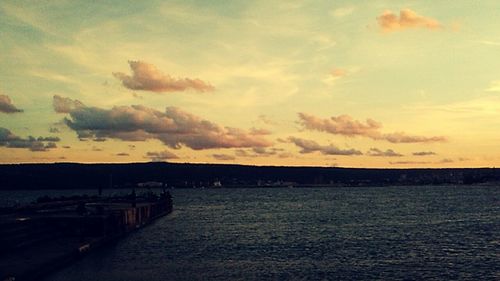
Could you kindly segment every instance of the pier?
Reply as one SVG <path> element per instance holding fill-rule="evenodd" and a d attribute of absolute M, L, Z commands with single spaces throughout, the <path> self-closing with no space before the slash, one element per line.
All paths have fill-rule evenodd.
<path fill-rule="evenodd" d="M 4 209 L 0 210 L 0 281 L 37 280 L 48 274 L 69 264 L 89 252 L 99 247 L 116 241 L 127 234 L 152 222 L 156 219 L 172 212 L 172 202 L 169 192 L 158 196 L 152 194 L 142 197 L 133 194 L 129 196 L 105 198 L 95 197 L 90 198 L 86 197 L 65 199 L 46 199 L 26 206 Z"/>

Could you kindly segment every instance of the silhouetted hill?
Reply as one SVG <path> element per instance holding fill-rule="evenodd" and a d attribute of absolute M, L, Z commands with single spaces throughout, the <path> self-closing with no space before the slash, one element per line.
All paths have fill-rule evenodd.
<path fill-rule="evenodd" d="M 16 164 L 0 165 L 0 189 L 64 189 L 110 187 L 133 187 L 140 183 L 161 184 L 178 188 L 187 187 L 207 187 L 212 186 L 218 181 L 224 186 L 305 186 L 316 185 L 339 186 L 416 185 L 443 184 L 475 184 L 500 181 L 500 170 L 495 168 L 461 169 L 367 169 L 345 168 L 309 167 L 286 167 L 204 164 L 148 163 L 113 164 L 93 164 L 57 163 L 55 164 Z"/>

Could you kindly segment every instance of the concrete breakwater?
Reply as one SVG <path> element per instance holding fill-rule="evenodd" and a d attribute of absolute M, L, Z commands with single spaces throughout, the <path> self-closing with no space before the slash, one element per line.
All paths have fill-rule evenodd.
<path fill-rule="evenodd" d="M 169 192 L 157 196 L 152 194 L 145 196 L 129 196 L 104 198 L 96 197 L 90 198 L 86 197 L 57 199 L 46 199 L 30 205 L 0 210 L 0 280 L 38 280 L 44 276 L 68 264 L 97 247 L 116 241 L 128 233 L 152 222 L 156 219 L 172 212 L 172 202 Z"/>

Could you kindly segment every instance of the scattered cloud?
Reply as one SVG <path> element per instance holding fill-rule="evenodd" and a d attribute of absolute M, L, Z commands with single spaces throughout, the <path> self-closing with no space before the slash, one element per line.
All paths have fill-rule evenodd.
<path fill-rule="evenodd" d="M 43 147 L 39 146 L 41 147 L 37 150 L 34 150 L 35 151 L 46 151 L 50 149 L 57 148 L 57 147 L 56 143 L 52 142 L 50 142 L 46 143 Z M 32 145 L 31 147 L 29 148 L 33 150 L 33 147 Z"/>
<path fill-rule="evenodd" d="M 394 165 L 413 165 L 426 164 L 430 164 L 430 162 L 420 161 L 396 161 L 394 162 L 389 162 L 389 164 Z"/>
<path fill-rule="evenodd" d="M 408 165 L 415 164 L 433 164 L 431 163 L 437 164 L 441 164 L 454 163 L 455 161 L 455 160 L 448 158 L 444 158 L 439 161 L 435 162 L 416 161 L 407 161 L 389 162 L 389 163 L 393 165 L 398 164 L 410 164 Z M 459 160 L 460 162 L 470 160 L 466 158 L 458 158 L 458 162 Z"/>
<path fill-rule="evenodd" d="M 132 95 L 134 98 L 140 99 L 144 99 L 143 96 L 138 95 L 137 93 L 133 92 Z"/>
<path fill-rule="evenodd" d="M 341 149 L 331 144 L 326 146 L 318 144 L 318 143 L 312 140 L 307 140 L 299 138 L 293 137 L 289 137 L 288 140 L 290 142 L 301 148 L 300 153 L 305 154 L 314 152 L 318 151 L 325 155 L 362 155 L 362 152 L 354 149 Z"/>
<path fill-rule="evenodd" d="M 146 157 L 147 158 L 151 159 L 151 161 L 155 161 L 155 162 L 167 160 L 172 159 L 178 159 L 179 157 L 175 154 L 167 150 L 163 150 L 165 151 L 151 152 L 147 152 Z"/>
<path fill-rule="evenodd" d="M 43 142 L 59 142 L 60 140 L 60 138 L 58 137 L 39 137 L 35 140 Z"/>
<path fill-rule="evenodd" d="M 417 152 L 411 153 L 415 156 L 425 156 L 436 155 L 436 153 L 431 151 L 424 151 L 420 152 Z"/>
<path fill-rule="evenodd" d="M 9 96 L 5 95 L 0 95 L 0 112 L 7 113 L 7 114 L 14 113 L 23 112 L 23 110 L 22 109 L 18 109 L 12 102 Z"/>
<path fill-rule="evenodd" d="M 409 135 L 403 132 L 394 132 L 396 133 L 382 134 L 378 136 L 372 136 L 373 139 L 378 140 L 385 140 L 392 143 L 420 143 L 439 142 L 443 142 L 447 141 L 447 138 L 443 136 L 431 136 L 427 137 L 425 136 L 421 136 Z"/>
<path fill-rule="evenodd" d="M 382 30 L 386 32 L 397 31 L 405 29 L 414 28 L 437 29 L 441 28 L 441 24 L 437 20 L 430 18 L 424 17 L 409 9 L 402 9 L 399 14 L 399 16 L 391 11 L 384 11 L 377 19 L 379 26 Z"/>
<path fill-rule="evenodd" d="M 212 157 L 217 160 L 221 160 L 226 161 L 235 160 L 236 158 L 234 156 L 225 154 L 212 154 Z"/>
<path fill-rule="evenodd" d="M 70 114 L 64 120 L 67 126 L 77 132 L 79 138 L 83 140 L 90 139 L 112 138 L 127 141 L 144 141 L 150 139 L 158 139 L 171 148 L 178 149 L 185 146 L 195 150 L 218 148 L 267 147 L 273 144 L 260 134 L 253 133 L 238 128 L 224 127 L 199 117 L 175 107 L 167 107 L 164 112 L 140 105 L 124 106 L 118 106 L 108 109 L 86 106 L 77 101 L 54 96 L 54 107 L 56 111 Z M 78 103 L 79 106 L 59 107 L 61 99 L 65 101 L 64 105 Z"/>
<path fill-rule="evenodd" d="M 334 85 L 339 80 L 348 75 L 349 75 L 350 72 L 346 69 L 342 68 L 335 68 L 329 72 L 327 76 L 323 79 L 321 80 L 325 83 L 329 85 Z"/>
<path fill-rule="evenodd" d="M 250 153 L 247 151 L 243 149 L 239 149 L 235 151 L 235 155 L 239 157 L 256 157 L 257 155 Z"/>
<path fill-rule="evenodd" d="M 367 119 L 365 124 L 356 120 L 351 117 L 347 115 L 340 115 L 337 117 L 332 117 L 329 119 L 322 119 L 309 114 L 303 113 L 299 113 L 300 123 L 303 126 L 307 129 L 311 130 L 315 130 L 325 132 L 333 134 L 337 134 L 349 136 L 362 135 L 371 135 L 376 133 L 383 126 L 379 123 L 371 119 Z"/>
<path fill-rule="evenodd" d="M 24 138 L 18 136 L 14 134 L 9 130 L 5 128 L 0 128 L 0 147 L 17 148 L 23 148 L 28 149 L 32 151 L 47 151 L 51 149 L 58 147 L 55 142 L 59 141 L 59 137 L 40 137 L 36 138 L 31 136 Z"/>
<path fill-rule="evenodd" d="M 255 147 L 251 150 L 256 154 L 262 156 L 269 156 L 277 154 L 277 152 L 282 151 L 282 149 L 276 148 L 272 148 L 268 149 L 264 147 Z"/>
<path fill-rule="evenodd" d="M 283 149 L 279 148 L 273 148 L 257 147 L 253 147 L 253 148 L 249 150 L 239 149 L 235 151 L 235 155 L 239 157 L 266 157 L 276 155 L 281 152 L 283 152 Z"/>
<path fill-rule="evenodd" d="M 279 153 L 278 156 L 280 158 L 290 158 L 295 156 L 291 153 L 289 152 L 285 152 L 283 153 Z"/>
<path fill-rule="evenodd" d="M 349 73 L 346 71 L 348 70 L 337 68 L 331 71 L 331 75 L 335 78 L 340 78 L 345 76 Z"/>
<path fill-rule="evenodd" d="M 375 148 L 371 148 L 367 153 L 367 155 L 371 156 L 388 157 L 400 157 L 404 155 L 399 153 L 398 153 L 392 150 L 393 149 L 388 149 L 385 151 Z"/>
<path fill-rule="evenodd" d="M 164 74 L 153 65 L 140 61 L 129 61 L 129 64 L 132 71 L 132 76 L 121 72 L 114 72 L 113 75 L 122 82 L 122 85 L 127 88 L 133 90 L 139 90 L 157 92 L 166 92 L 183 91 L 191 89 L 202 92 L 215 90 L 213 86 L 199 79 L 183 78 L 174 78 L 167 74 Z"/>
<path fill-rule="evenodd" d="M 268 115 L 262 114 L 258 116 L 257 121 L 258 122 L 265 125 L 270 126 L 276 126 L 280 125 L 281 121 L 276 120 Z"/>
<path fill-rule="evenodd" d="M 85 107 L 83 103 L 78 100 L 74 100 L 69 98 L 58 96 L 60 95 L 54 95 L 53 100 L 53 107 L 56 113 L 69 113 L 75 111 L 76 109 Z"/>
<path fill-rule="evenodd" d="M 271 135 L 272 133 L 272 132 L 266 129 L 258 128 L 251 128 L 249 133 L 252 135 Z"/>
<path fill-rule="evenodd" d="M 348 115 L 333 116 L 328 119 L 319 118 L 313 115 L 304 113 L 299 113 L 300 123 L 305 129 L 314 130 L 351 137 L 358 136 L 362 136 L 377 140 L 384 140 L 393 143 L 415 143 L 438 142 L 446 141 L 446 138 L 442 136 L 429 136 L 431 137 L 409 135 L 403 132 L 385 133 L 380 132 L 382 124 L 372 119 L 367 119 L 364 123 L 354 119 Z"/>

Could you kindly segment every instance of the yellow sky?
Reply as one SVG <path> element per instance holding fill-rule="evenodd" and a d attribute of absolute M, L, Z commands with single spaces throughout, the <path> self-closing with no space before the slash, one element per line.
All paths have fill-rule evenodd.
<path fill-rule="evenodd" d="M 500 159 L 499 141 L 500 111 L 500 65 L 494 62 L 500 49 L 500 30 L 497 23 L 499 4 L 495 1 L 460 1 L 431 3 L 423 1 L 291 1 L 271 3 L 267 1 L 234 1 L 223 3 L 204 1 L 114 1 L 98 2 L 57 0 L 53 1 L 4 1 L 0 3 L 0 163 L 49 162 L 137 162 L 152 161 L 358 167 L 494 167 Z"/>

